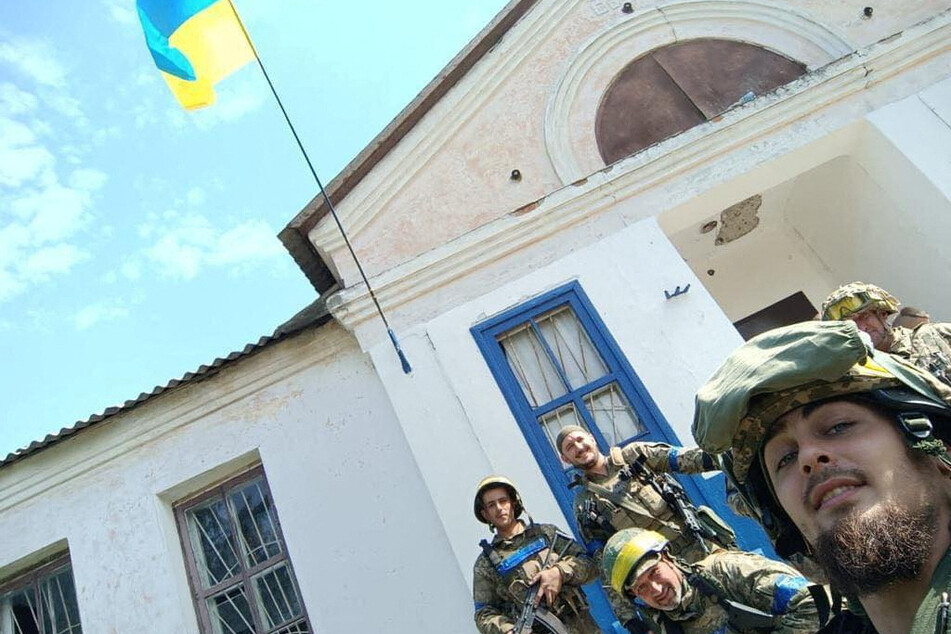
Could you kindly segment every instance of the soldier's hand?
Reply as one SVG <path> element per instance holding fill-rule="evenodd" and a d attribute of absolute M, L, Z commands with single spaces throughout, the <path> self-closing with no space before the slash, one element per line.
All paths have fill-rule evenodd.
<path fill-rule="evenodd" d="M 539 590 L 535 598 L 535 605 L 538 605 L 543 597 L 550 607 L 553 603 L 555 598 L 560 591 L 563 582 L 561 570 L 556 567 L 551 567 L 543 570 L 538 573 L 530 580 L 530 584 L 539 581 Z"/>

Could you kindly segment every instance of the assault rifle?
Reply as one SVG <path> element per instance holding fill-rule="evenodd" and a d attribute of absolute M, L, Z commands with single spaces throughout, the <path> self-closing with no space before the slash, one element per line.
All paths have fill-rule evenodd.
<path fill-rule="evenodd" d="M 697 540 L 705 552 L 710 552 L 706 540 L 722 543 L 720 535 L 708 525 L 701 521 L 696 508 L 687 495 L 682 485 L 673 476 L 657 474 L 646 466 L 646 460 L 645 456 L 640 456 L 618 474 L 623 479 L 636 479 L 643 484 L 651 486 L 681 519 L 686 527 Z"/>
<path fill-rule="evenodd" d="M 512 634 L 530 634 L 534 625 L 537 620 L 544 625 L 546 629 L 554 634 L 568 634 L 567 630 L 559 619 L 547 609 L 536 604 L 536 600 L 540 589 L 540 580 L 537 580 L 529 589 L 522 606 Z M 556 531 L 540 571 L 547 569 L 549 561 L 554 550 L 559 534 Z M 558 560 L 562 557 L 570 544 L 570 540 L 565 539 L 565 544 L 562 550 L 558 555 Z"/>

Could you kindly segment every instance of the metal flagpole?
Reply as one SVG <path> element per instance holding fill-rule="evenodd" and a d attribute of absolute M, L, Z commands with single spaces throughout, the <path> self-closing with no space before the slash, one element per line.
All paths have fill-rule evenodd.
<path fill-rule="evenodd" d="M 227 0 L 264 77 L 278 105 L 304 159 L 335 222 L 357 267 L 361 277 L 367 288 L 370 296 L 381 318 L 400 361 L 404 374 L 412 373 L 412 369 L 400 346 L 396 336 L 390 325 L 338 216 L 334 206 L 321 181 L 282 102 L 250 37 L 234 5 L 232 0 Z"/>

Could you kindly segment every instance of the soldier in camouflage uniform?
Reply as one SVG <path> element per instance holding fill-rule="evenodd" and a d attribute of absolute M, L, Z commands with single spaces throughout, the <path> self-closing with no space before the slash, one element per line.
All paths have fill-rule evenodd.
<path fill-rule="evenodd" d="M 490 476 L 479 483 L 474 502 L 474 512 L 479 521 L 488 524 L 496 534 L 492 541 L 482 540 L 483 553 L 476 560 L 473 573 L 474 620 L 481 634 L 506 634 L 513 631 L 518 614 L 532 585 L 539 583 L 538 601 L 560 620 L 569 634 L 600 634 L 600 630 L 590 615 L 587 601 L 581 589 L 582 585 L 595 579 L 598 573 L 597 566 L 587 555 L 582 546 L 550 524 L 536 524 L 529 519 L 528 525 L 519 518 L 523 510 L 521 499 L 513 483 L 502 476 Z"/>
<path fill-rule="evenodd" d="M 709 452 L 731 452 L 733 461 L 723 468 L 748 501 L 781 556 L 806 555 L 821 565 L 833 588 L 849 598 L 849 610 L 838 615 L 822 632 L 849 633 L 947 634 L 951 620 L 951 455 L 947 452 L 951 435 L 951 387 L 904 359 L 872 348 L 852 321 L 802 323 L 762 333 L 734 351 L 698 393 L 693 433 L 700 446 Z"/>
<path fill-rule="evenodd" d="M 828 617 L 828 599 L 823 587 L 813 585 L 791 567 L 757 554 L 735 550 L 718 550 L 691 564 L 668 553 L 668 540 L 654 531 L 631 528 L 616 533 L 607 543 L 602 560 L 603 576 L 610 580 L 613 589 L 630 601 L 637 600 L 650 622 L 650 628 L 656 634 L 708 634 L 730 632 L 744 633 L 811 634 L 821 626 L 820 611 Z M 823 608 L 817 609 L 816 598 Z"/>
<path fill-rule="evenodd" d="M 703 543 L 686 528 L 683 521 L 653 487 L 639 479 L 627 477 L 626 467 L 638 461 L 653 474 L 685 473 L 697 474 L 717 469 L 711 456 L 697 448 L 687 449 L 651 442 L 633 442 L 622 448 L 612 447 L 609 457 L 601 454 L 593 436 L 581 426 L 569 425 L 560 430 L 556 440 L 562 459 L 583 471 L 574 503 L 575 513 L 581 535 L 596 553 L 614 533 L 625 528 L 637 527 L 657 531 L 669 540 L 672 553 L 688 561 L 695 561 L 705 556 L 712 548 L 732 545 L 733 536 L 728 526 L 709 509 L 702 507 L 702 518 L 722 535 L 722 543 Z M 609 600 L 619 621 L 631 628 L 636 627 L 636 615 L 629 603 L 606 589 Z"/>
<path fill-rule="evenodd" d="M 854 321 L 862 331 L 870 336 L 876 349 L 898 355 L 934 375 L 951 386 L 951 324 L 925 322 L 912 329 L 889 324 L 886 319 L 897 312 L 899 304 L 897 299 L 879 287 L 861 282 L 854 282 L 836 289 L 823 303 L 821 316 L 824 321 L 848 319 Z"/>

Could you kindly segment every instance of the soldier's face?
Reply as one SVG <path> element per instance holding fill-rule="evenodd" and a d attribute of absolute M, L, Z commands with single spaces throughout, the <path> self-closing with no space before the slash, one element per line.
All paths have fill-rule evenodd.
<path fill-rule="evenodd" d="M 639 598 L 652 608 L 665 611 L 673 610 L 680 605 L 683 595 L 683 574 L 666 559 L 661 559 L 656 565 L 641 574 L 628 588 L 628 592 Z"/>
<path fill-rule="evenodd" d="M 498 531 L 505 531 L 516 519 L 513 515 L 513 505 L 506 489 L 501 487 L 490 489 L 482 494 L 482 498 L 483 508 L 481 512 L 484 519 L 494 526 Z"/>
<path fill-rule="evenodd" d="M 872 514 L 891 503 L 914 509 L 922 508 L 932 500 L 937 487 L 929 480 L 929 474 L 913 462 L 894 422 L 862 404 L 841 400 L 792 410 L 777 421 L 774 434 L 764 445 L 763 461 L 778 501 L 809 543 L 815 544 L 820 534 L 830 531 L 846 516 Z"/>
<path fill-rule="evenodd" d="M 594 438 L 591 434 L 580 431 L 570 432 L 563 440 L 560 448 L 562 457 L 569 463 L 576 467 L 583 469 L 589 468 L 597 463 L 600 452 Z"/>
<path fill-rule="evenodd" d="M 850 316 L 849 319 L 855 322 L 858 328 L 869 335 L 876 349 L 884 351 L 888 350 L 890 328 L 886 321 L 887 313 L 881 310 L 867 310 Z"/>

